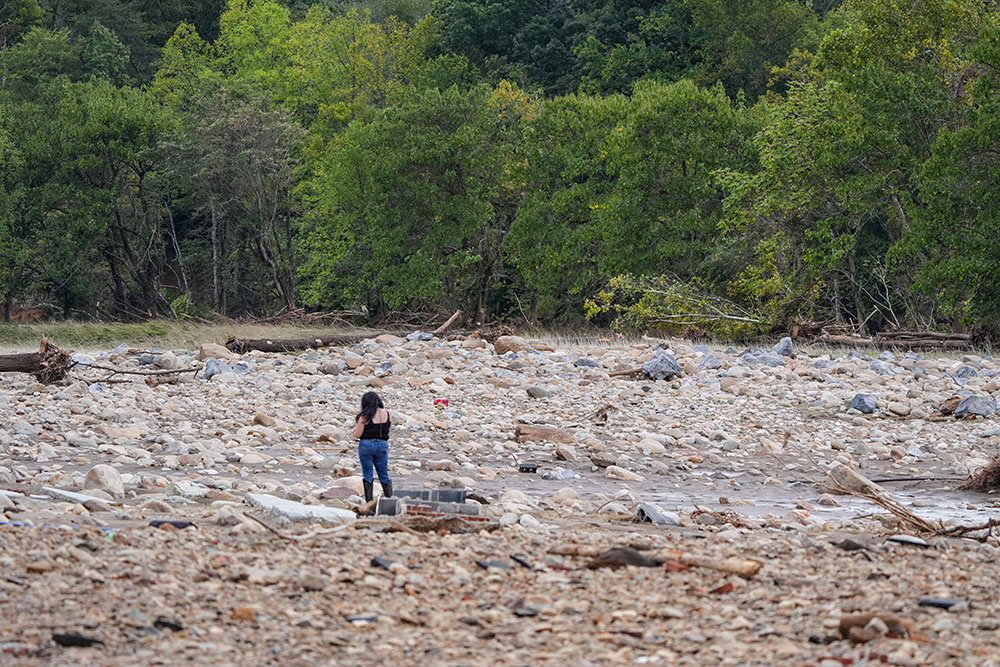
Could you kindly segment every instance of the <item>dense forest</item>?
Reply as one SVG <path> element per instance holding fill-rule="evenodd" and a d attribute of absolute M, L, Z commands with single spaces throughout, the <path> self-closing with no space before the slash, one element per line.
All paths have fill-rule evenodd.
<path fill-rule="evenodd" d="M 819 320 L 869 330 L 904 327 L 995 330 L 1000 319 L 1000 11 L 995 0 L 295 0 L 0 0 L 0 311 L 5 319 L 20 309 L 41 309 L 50 317 L 130 320 L 164 316 L 265 315 L 293 308 L 364 313 L 372 321 L 403 311 L 438 315 L 461 307 L 477 321 L 696 327 L 735 336 Z"/>

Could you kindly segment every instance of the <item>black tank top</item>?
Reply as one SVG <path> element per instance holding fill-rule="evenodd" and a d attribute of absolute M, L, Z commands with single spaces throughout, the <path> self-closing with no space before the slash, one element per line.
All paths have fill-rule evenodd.
<path fill-rule="evenodd" d="M 381 423 L 372 423 L 366 422 L 360 439 L 367 439 L 388 440 L 391 423 L 391 415 L 387 415 L 386 421 Z"/>

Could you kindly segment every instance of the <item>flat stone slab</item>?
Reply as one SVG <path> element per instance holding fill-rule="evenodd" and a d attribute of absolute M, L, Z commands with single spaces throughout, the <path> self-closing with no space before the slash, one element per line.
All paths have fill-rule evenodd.
<path fill-rule="evenodd" d="M 681 518 L 676 513 L 665 510 L 657 504 L 648 502 L 644 502 L 639 504 L 636 511 L 638 519 L 642 522 L 650 522 L 657 525 L 682 526 Z"/>
<path fill-rule="evenodd" d="M 43 487 L 43 491 L 50 496 L 58 499 L 82 504 L 89 501 L 97 501 L 102 503 L 117 504 L 109 500 L 95 496 L 69 491 L 51 487 Z"/>
<path fill-rule="evenodd" d="M 256 494 L 248 493 L 245 497 L 251 505 L 297 521 L 320 520 L 341 522 L 356 519 L 356 514 L 350 510 L 316 505 L 307 505 L 294 501 L 288 500 L 265 494 Z"/>

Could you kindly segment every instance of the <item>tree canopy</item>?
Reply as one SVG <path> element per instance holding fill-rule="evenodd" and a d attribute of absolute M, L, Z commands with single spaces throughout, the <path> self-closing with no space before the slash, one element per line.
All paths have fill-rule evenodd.
<path fill-rule="evenodd" d="M 746 335 L 814 319 L 859 328 L 909 327 L 995 330 L 999 310 L 1000 12 L 987 0 L 627 0 L 290 0 L 187 2 L 0 0 L 0 315 L 42 304 L 54 316 L 127 319 L 188 314 L 259 315 L 297 307 L 366 312 L 374 319 L 398 310 L 441 312 L 460 307 L 477 319 L 627 326 L 700 326 L 724 335 Z"/>

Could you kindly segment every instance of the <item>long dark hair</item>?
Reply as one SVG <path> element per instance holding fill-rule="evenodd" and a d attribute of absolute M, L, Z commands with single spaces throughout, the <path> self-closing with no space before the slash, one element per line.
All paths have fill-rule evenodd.
<path fill-rule="evenodd" d="M 361 410 L 356 417 L 359 419 L 363 417 L 367 423 L 372 423 L 378 409 L 384 408 L 384 404 L 376 392 L 369 391 L 362 396 L 361 401 Z"/>

